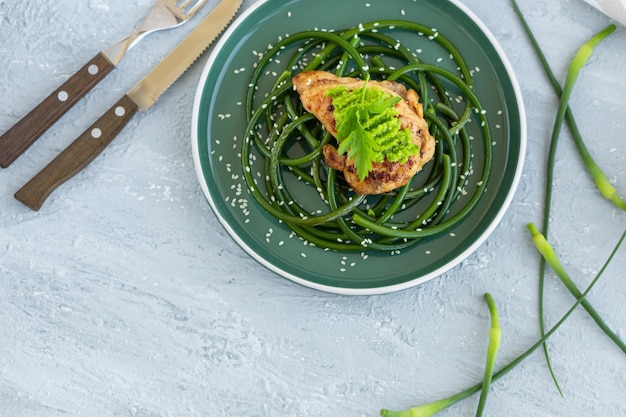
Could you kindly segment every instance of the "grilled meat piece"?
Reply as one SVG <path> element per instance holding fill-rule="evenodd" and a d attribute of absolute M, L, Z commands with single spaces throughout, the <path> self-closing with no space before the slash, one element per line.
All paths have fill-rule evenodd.
<path fill-rule="evenodd" d="M 369 80 L 368 88 L 375 86 L 392 95 L 399 96 L 403 99 L 394 105 L 401 120 L 401 129 L 408 128 L 414 144 L 418 146 L 420 150 L 418 154 L 412 156 L 404 163 L 386 161 L 382 162 L 374 162 L 372 169 L 363 181 L 359 180 L 354 163 L 347 155 L 339 155 L 336 147 L 331 145 L 325 145 L 323 153 L 328 165 L 332 168 L 343 172 L 345 180 L 357 194 L 380 194 L 388 192 L 407 184 L 412 178 L 434 155 L 435 147 L 435 139 L 429 134 L 427 122 L 423 119 L 423 106 L 418 101 L 418 94 L 412 89 L 407 90 L 403 84 L 390 81 L 375 81 Z M 292 80 L 295 88 L 305 109 L 317 117 L 329 133 L 337 138 L 336 123 L 333 114 L 334 109 L 331 97 L 327 96 L 327 91 L 331 88 L 342 85 L 350 89 L 362 88 L 364 84 L 363 80 L 347 77 L 339 77 L 329 72 L 316 70 L 297 73 Z"/>

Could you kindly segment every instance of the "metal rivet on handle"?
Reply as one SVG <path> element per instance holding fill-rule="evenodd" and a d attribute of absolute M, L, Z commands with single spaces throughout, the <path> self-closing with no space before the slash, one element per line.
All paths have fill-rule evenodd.
<path fill-rule="evenodd" d="M 88 69 L 89 74 L 94 75 L 96 75 L 98 73 L 99 69 L 97 65 L 93 64 L 89 66 Z"/>
<path fill-rule="evenodd" d="M 91 132 L 91 136 L 96 139 L 100 138 L 102 134 L 102 133 L 101 129 L 97 128 L 93 128 Z"/>
<path fill-rule="evenodd" d="M 60 91 L 57 96 L 57 98 L 60 102 L 64 102 L 69 98 L 69 94 L 65 91 Z"/>

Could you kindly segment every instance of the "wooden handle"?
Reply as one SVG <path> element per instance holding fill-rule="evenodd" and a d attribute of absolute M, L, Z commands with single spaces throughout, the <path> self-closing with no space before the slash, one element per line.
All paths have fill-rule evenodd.
<path fill-rule="evenodd" d="M 102 53 L 99 53 L 63 84 L 9 130 L 0 138 L 0 167 L 6 168 L 73 106 L 77 102 L 83 97 L 115 67 Z"/>
<path fill-rule="evenodd" d="M 15 194 L 15 198 L 35 211 L 39 210 L 46 199 L 55 189 L 78 173 L 99 155 L 124 127 L 138 110 L 137 105 L 125 94 L 121 99 L 96 122 L 25 185 Z"/>

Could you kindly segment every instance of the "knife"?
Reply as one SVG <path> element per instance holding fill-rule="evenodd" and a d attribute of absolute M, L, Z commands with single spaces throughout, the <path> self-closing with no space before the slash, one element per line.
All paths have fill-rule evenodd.
<path fill-rule="evenodd" d="M 212 12 L 167 56 L 81 135 L 16 193 L 15 198 L 35 211 L 39 210 L 48 196 L 58 187 L 78 173 L 97 157 L 125 126 L 137 112 L 148 110 L 159 98 L 162 93 L 182 75 L 221 33 L 230 22 L 241 5 L 242 0 L 222 0 Z"/>
<path fill-rule="evenodd" d="M 59 87 L 0 137 L 0 168 L 7 168 L 42 135 L 57 121 L 112 71 L 121 61 L 128 51 L 134 47 L 139 41 L 149 34 L 156 31 L 174 28 L 187 22 L 203 7 L 208 0 L 185 0 L 180 4 L 181 0 L 156 0 L 145 19 L 130 35 L 100 52 Z"/>

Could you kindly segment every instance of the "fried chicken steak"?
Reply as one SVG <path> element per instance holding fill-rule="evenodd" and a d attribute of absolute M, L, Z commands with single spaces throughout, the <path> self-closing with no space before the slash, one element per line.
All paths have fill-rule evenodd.
<path fill-rule="evenodd" d="M 332 168 L 342 172 L 346 181 L 357 194 L 380 194 L 388 192 L 407 184 L 418 171 L 433 157 L 435 149 L 435 141 L 428 131 L 428 126 L 423 116 L 423 107 L 416 92 L 400 83 L 391 81 L 377 81 L 369 80 L 366 88 L 379 88 L 390 95 L 402 97 L 394 106 L 401 121 L 401 129 L 408 129 L 414 144 L 419 148 L 419 152 L 409 157 L 404 163 L 392 162 L 386 159 L 382 162 L 373 162 L 372 167 L 367 176 L 362 180 L 357 176 L 354 161 L 345 154 L 339 154 L 335 146 L 328 144 L 323 147 L 323 154 L 328 165 Z M 328 90 L 337 86 L 344 86 L 350 89 L 363 88 L 365 81 L 349 77 L 340 77 L 329 72 L 315 70 L 298 73 L 291 79 L 305 109 L 316 117 L 330 134 L 337 138 L 336 121 L 333 114 L 334 108 L 332 98 L 327 95 Z"/>

